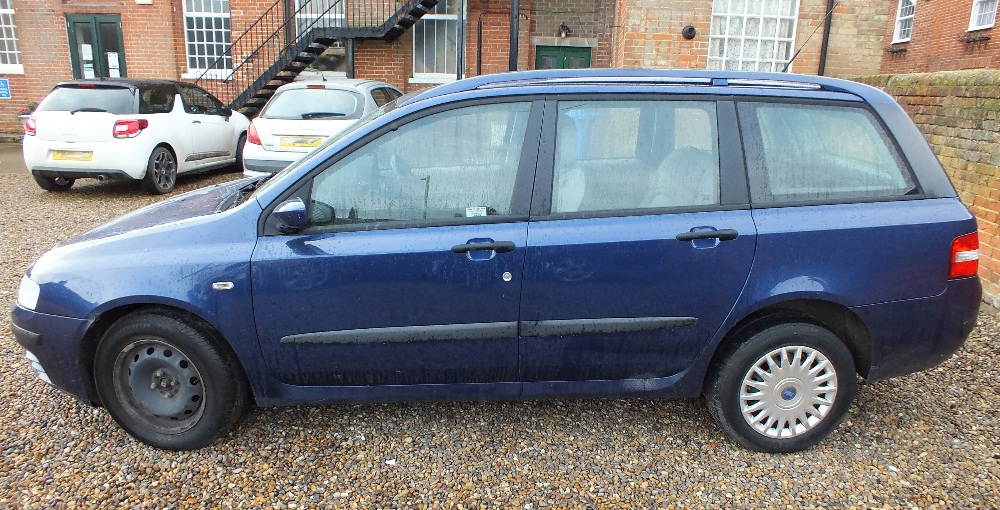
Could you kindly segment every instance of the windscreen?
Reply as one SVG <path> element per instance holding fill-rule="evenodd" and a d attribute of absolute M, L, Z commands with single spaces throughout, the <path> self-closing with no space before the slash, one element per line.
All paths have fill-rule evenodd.
<path fill-rule="evenodd" d="M 106 112 L 118 115 L 129 115 L 135 113 L 135 104 L 133 92 L 128 88 L 117 86 L 91 85 L 70 85 L 56 86 L 37 107 L 36 112 L 53 111 L 86 112 Z"/>
<path fill-rule="evenodd" d="M 281 119 L 359 119 L 363 110 L 364 101 L 361 95 L 351 91 L 336 89 L 303 88 L 286 90 L 273 97 L 260 114 L 260 118 Z"/>

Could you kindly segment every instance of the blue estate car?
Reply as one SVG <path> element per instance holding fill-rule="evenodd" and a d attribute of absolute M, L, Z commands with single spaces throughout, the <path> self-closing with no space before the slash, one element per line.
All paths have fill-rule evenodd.
<path fill-rule="evenodd" d="M 842 80 L 782 74 L 635 70 L 529 71 L 477 77 L 398 98 L 271 179 L 243 180 L 194 191 L 127 215 L 46 252 L 26 271 L 12 315 L 14 334 L 40 378 L 80 398 L 103 406 L 123 428 L 140 441 L 169 450 L 201 448 L 229 429 L 251 402 L 262 406 L 435 399 L 644 396 L 705 397 L 709 409 L 733 440 L 756 451 L 789 452 L 813 446 L 835 429 L 852 403 L 858 374 L 875 381 L 936 366 L 958 349 L 974 327 L 980 300 L 977 226 L 921 134 L 893 99 L 874 88 Z"/>

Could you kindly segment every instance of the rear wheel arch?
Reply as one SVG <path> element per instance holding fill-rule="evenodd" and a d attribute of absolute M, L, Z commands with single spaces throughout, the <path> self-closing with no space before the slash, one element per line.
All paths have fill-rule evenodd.
<path fill-rule="evenodd" d="M 712 357 L 707 377 L 712 373 L 712 367 L 729 353 L 739 347 L 740 343 L 751 337 L 755 334 L 780 323 L 795 322 L 811 323 L 833 332 L 842 341 L 852 354 L 857 372 L 863 377 L 867 376 L 871 368 L 873 353 L 873 348 L 870 332 L 858 316 L 843 305 L 830 301 L 814 299 L 796 299 L 773 304 L 745 316 L 732 327 L 716 347 Z"/>

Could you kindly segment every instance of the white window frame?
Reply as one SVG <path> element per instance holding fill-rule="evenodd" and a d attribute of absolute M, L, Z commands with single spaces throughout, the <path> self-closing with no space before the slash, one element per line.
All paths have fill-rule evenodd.
<path fill-rule="evenodd" d="M 708 69 L 725 70 L 727 60 L 726 51 L 730 40 L 738 40 L 740 45 L 740 55 L 736 57 L 737 69 L 742 69 L 745 62 L 754 62 L 757 68 L 766 63 L 771 63 L 771 69 L 760 69 L 764 71 L 781 72 L 788 65 L 787 71 L 792 72 L 792 66 L 788 63 L 794 54 L 800 4 L 800 0 L 781 0 L 778 14 L 749 14 L 749 3 L 762 0 L 745 0 L 742 12 L 733 12 L 732 0 L 714 0 L 713 5 L 712 18 L 709 39 Z M 760 50 L 764 42 L 775 42 L 775 55 L 769 59 L 760 59 Z M 760 36 L 746 36 L 747 19 L 758 19 Z M 744 58 L 745 41 L 757 40 L 757 56 Z M 739 34 L 728 34 L 729 22 L 735 18 L 742 19 L 743 32 Z M 763 35 L 764 20 L 775 19 L 775 34 Z M 791 33 L 787 38 L 780 35 L 782 21 L 791 21 Z M 721 41 L 721 56 L 712 56 L 711 51 L 713 41 Z M 777 52 L 778 43 L 787 43 L 787 51 L 785 55 L 778 57 Z M 716 21 L 721 18 L 725 26 L 721 34 L 716 34 Z M 793 8 L 792 14 L 785 14 L 780 11 L 788 1 Z M 765 12 L 762 4 L 758 12 Z"/>
<path fill-rule="evenodd" d="M 15 17 L 15 10 L 13 4 L 13 0 L 0 0 L 0 41 L 4 42 L 8 49 L 3 52 L 11 56 L 17 63 L 0 64 L 0 74 L 24 74 L 24 68 L 21 59 Z M 8 28 L 12 37 L 5 36 Z"/>
<path fill-rule="evenodd" d="M 915 15 L 917 0 L 899 0 L 897 6 L 897 11 L 894 26 L 892 44 L 901 43 L 910 41 L 912 36 L 913 26 L 913 22 Z M 905 38 L 901 35 L 901 24 L 909 20 L 909 31 Z M 912 2 L 912 11 L 907 15 L 903 15 L 904 3 L 908 2 Z"/>
<path fill-rule="evenodd" d="M 414 70 L 412 78 L 409 79 L 409 83 L 418 84 L 439 84 L 448 83 L 456 81 L 456 71 L 440 73 L 419 73 L 415 72 L 417 51 L 417 30 L 413 30 L 412 63 Z M 456 25 L 456 30 L 462 27 L 457 27 L 458 19 L 458 12 L 454 14 L 441 14 L 429 13 L 422 16 L 418 24 L 426 20 L 437 20 L 454 21 Z M 465 40 L 456 41 L 456 52 L 452 54 L 454 57 L 457 65 L 457 52 L 459 45 L 465 46 Z M 466 9 L 468 2 L 463 0 L 462 5 L 463 10 Z M 444 5 L 444 0 L 440 0 L 438 5 Z M 465 75 L 464 68 L 461 74 Z M 449 1 L 455 2 L 458 0 L 450 0 Z"/>
<path fill-rule="evenodd" d="M 973 31 L 991 28 L 995 26 L 996 18 L 998 7 L 998 0 L 973 0 L 972 11 L 968 31 Z M 992 16 L 988 23 L 989 24 L 978 24 L 977 21 L 982 15 L 988 13 L 987 8 L 992 8 Z M 992 7 L 988 7 L 991 3 Z"/>
<path fill-rule="evenodd" d="M 187 66 L 187 72 L 182 74 L 182 78 L 187 79 L 197 79 L 203 76 L 206 78 L 220 80 L 228 79 L 232 74 L 232 69 L 216 69 L 208 70 L 207 74 L 205 69 L 193 68 L 189 66 L 191 58 L 213 58 L 206 55 L 196 55 L 192 56 L 189 51 L 189 47 L 192 43 L 197 45 L 206 43 L 194 41 L 188 38 L 198 29 L 188 29 L 188 19 L 200 17 L 206 20 L 211 19 L 225 19 L 230 20 L 229 30 L 227 34 L 229 41 L 225 43 L 228 48 L 231 44 L 232 36 L 231 13 L 231 3 L 227 1 L 228 9 L 223 13 L 193 11 L 189 11 L 187 7 L 187 2 L 182 0 L 184 24 L 183 26 L 184 32 L 185 62 Z"/>

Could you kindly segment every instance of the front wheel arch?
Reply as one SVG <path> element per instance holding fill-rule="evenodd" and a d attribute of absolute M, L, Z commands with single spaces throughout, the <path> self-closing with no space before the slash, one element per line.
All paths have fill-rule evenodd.
<path fill-rule="evenodd" d="M 94 382 L 95 381 L 94 362 L 98 344 L 113 324 L 119 320 L 131 314 L 140 312 L 159 313 L 184 317 L 188 321 L 195 323 L 204 331 L 212 337 L 215 343 L 227 352 L 231 359 L 236 360 L 239 372 L 248 388 L 248 397 L 251 404 L 255 404 L 254 388 L 249 383 L 243 362 L 231 345 L 218 330 L 209 322 L 196 314 L 184 309 L 168 305 L 139 303 L 123 305 L 104 311 L 94 319 L 84 336 L 81 345 L 80 358 L 82 371 L 85 375 L 85 385 L 88 397 L 93 405 L 101 405 Z"/>

